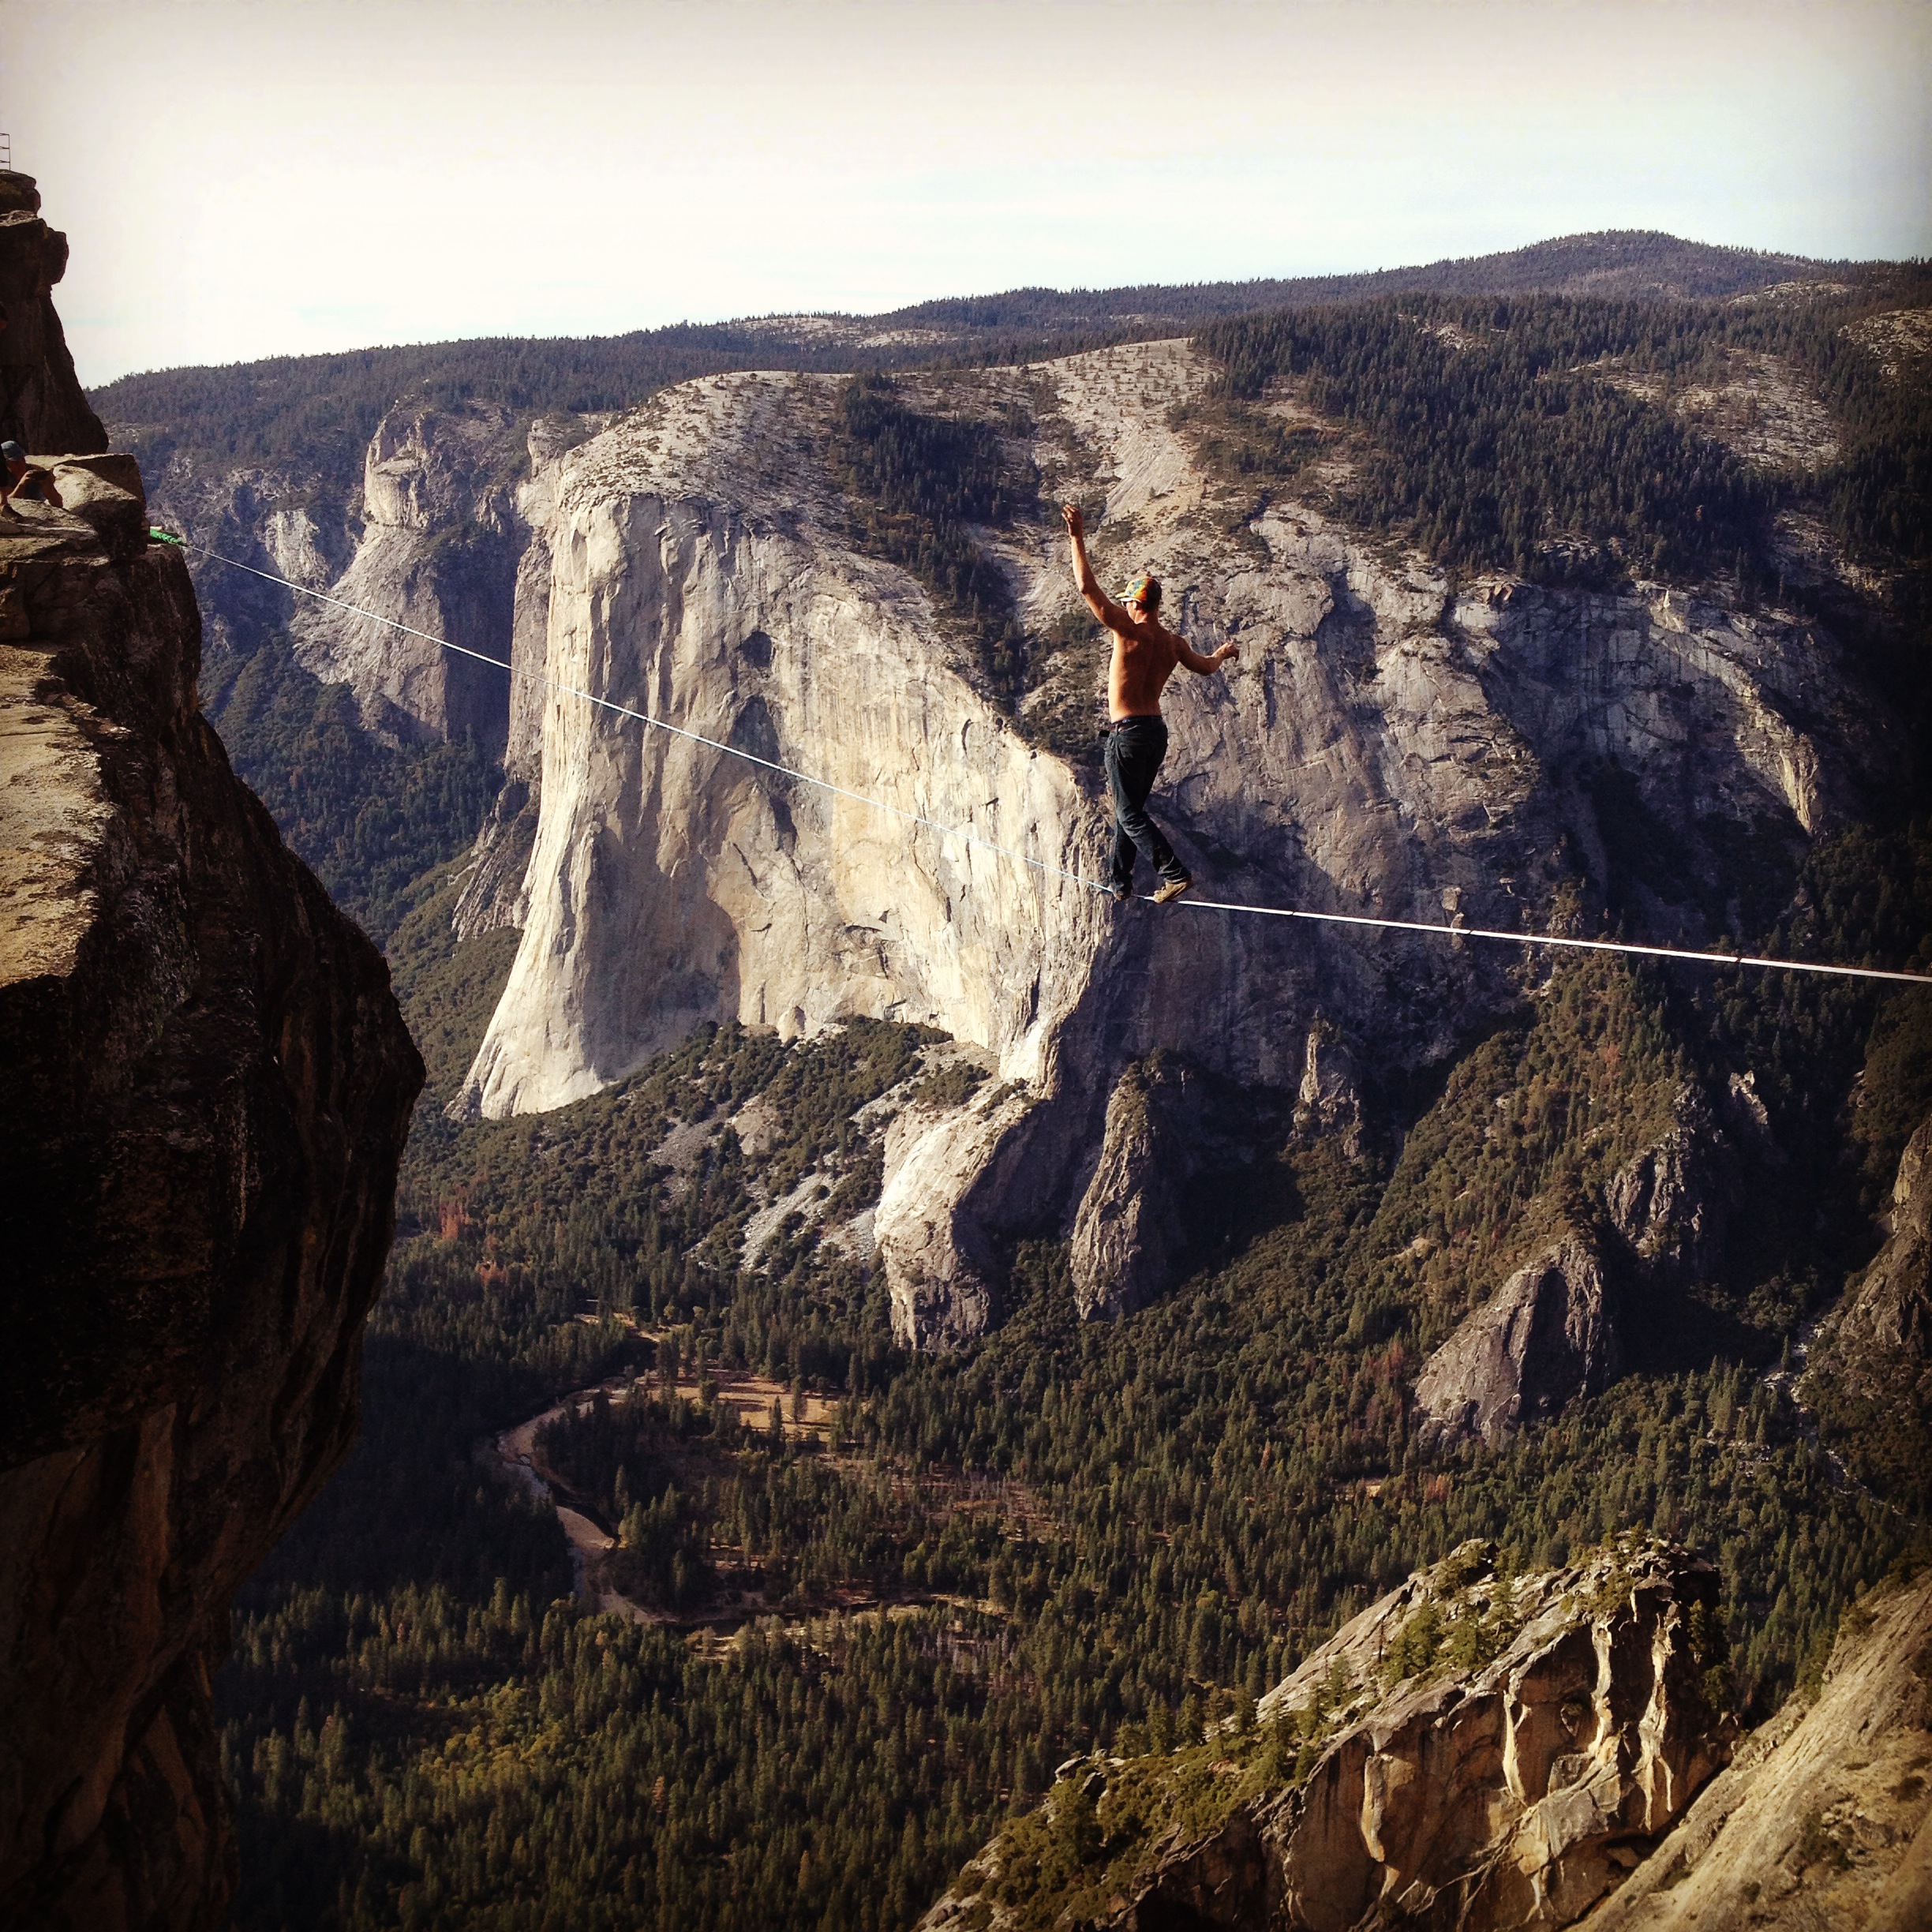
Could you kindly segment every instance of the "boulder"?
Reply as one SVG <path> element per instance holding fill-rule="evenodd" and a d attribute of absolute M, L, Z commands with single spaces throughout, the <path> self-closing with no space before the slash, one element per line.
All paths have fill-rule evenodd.
<path fill-rule="evenodd" d="M 84 522 L 111 554 L 122 557 L 143 548 L 147 542 L 148 515 L 144 490 L 137 462 L 132 455 L 119 452 L 31 459 L 51 468 L 63 513 Z"/>
<path fill-rule="evenodd" d="M 1621 1372 L 1621 1352 L 1601 1256 L 1588 1236 L 1569 1231 L 1516 1272 L 1428 1358 L 1415 1387 L 1423 1438 L 1443 1446 L 1472 1439 L 1492 1443 L 1526 1422 L 1549 1418 L 1577 1395 L 1600 1391 Z"/>

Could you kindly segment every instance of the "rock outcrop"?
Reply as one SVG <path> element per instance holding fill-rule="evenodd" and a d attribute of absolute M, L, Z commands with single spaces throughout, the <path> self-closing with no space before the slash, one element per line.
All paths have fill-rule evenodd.
<path fill-rule="evenodd" d="M 1552 1416 L 1578 1395 L 1599 1392 L 1620 1373 L 1622 1352 L 1601 1256 L 1589 1237 L 1572 1230 L 1517 1271 L 1428 1358 L 1415 1387 L 1422 1436 L 1444 1446 L 1475 1439 L 1492 1444 L 1523 1424 Z"/>
<path fill-rule="evenodd" d="M 1923 1417 L 1932 1413 L 1932 1118 L 1914 1133 L 1900 1159 L 1892 1196 L 1889 1238 L 1852 1290 L 1818 1356 L 1814 1372 L 1833 1376 L 1847 1391 L 1880 1406 Z"/>
<path fill-rule="evenodd" d="M 1303 1073 L 1297 1092 L 1294 1119 L 1297 1130 L 1306 1133 L 1339 1135 L 1350 1158 L 1360 1154 L 1365 1121 L 1355 1057 L 1335 1029 L 1318 1018 L 1308 1033 Z"/>
<path fill-rule="evenodd" d="M 1084 1319 L 1118 1316 L 1144 1305 L 1170 1286 L 1190 1233 L 1192 1185 L 1202 1163 L 1201 1135 L 1205 1099 L 1200 1076 L 1170 1055 L 1156 1054 L 1127 1068 L 1110 1098 L 1100 1155 L 1076 1216 L 1069 1260 L 1076 1306 Z"/>
<path fill-rule="evenodd" d="M 443 410 L 418 403 L 394 406 L 377 427 L 365 459 L 360 537 L 346 569 L 328 586 L 329 597 L 411 628 L 409 635 L 332 605 L 298 599 L 290 621 L 298 662 L 324 681 L 347 683 L 357 694 L 366 719 L 380 728 L 439 739 L 470 733 L 496 752 L 503 750 L 511 711 L 507 673 L 430 641 L 443 638 L 500 661 L 509 661 L 515 578 L 526 536 L 515 498 L 526 442 L 516 417 L 501 406 L 477 403 Z"/>
<path fill-rule="evenodd" d="M 0 1357 L 0 1924 L 89 1932 L 223 1923 L 235 1862 L 211 1702 L 210 1672 L 225 1653 L 230 1597 L 345 1454 L 356 1428 L 361 1325 L 378 1286 L 392 1226 L 395 1165 L 421 1071 L 375 949 L 333 906 L 232 772 L 197 699 L 200 623 L 181 552 L 144 541 L 144 509 L 132 460 L 103 456 L 57 468 L 68 511 L 30 503 L 0 537 L 0 1166 L 6 1174 L 0 1237 L 8 1262 Z"/>
<path fill-rule="evenodd" d="M 89 455 L 106 451 L 108 440 L 79 384 L 51 293 L 65 274 L 69 254 L 67 238 L 40 219 L 40 196 L 32 176 L 0 170 L 0 440 L 13 440 L 31 451 Z"/>
<path fill-rule="evenodd" d="M 1003 1222 L 1040 1215 L 1051 1202 L 1059 1178 L 1051 1161 L 1041 1156 L 1040 1117 L 1025 1089 L 993 1090 L 963 1110 L 910 1106 L 893 1121 L 887 1133 L 882 1193 L 874 1215 L 874 1239 L 887 1275 L 891 1324 L 895 1339 L 905 1347 L 952 1348 L 969 1342 L 1000 1319 L 1004 1267 L 993 1230 Z"/>
<path fill-rule="evenodd" d="M 1731 1755 L 1735 1720 L 1712 1701 L 1717 1578 L 1709 1567 L 1674 1549 L 1632 1538 L 1570 1569 L 1513 1580 L 1497 1577 L 1477 1545 L 1413 1578 L 1354 1619 L 1261 1701 L 1259 1730 L 1244 1740 L 1225 1729 L 1197 1751 L 1228 1784 L 1219 1818 L 1190 1827 L 1170 1823 L 1157 1762 L 1100 1769 L 1096 1844 L 1123 1847 L 1068 1906 L 1065 1922 L 1140 1931 L 1205 1925 L 1244 1932 L 1333 1932 L 1391 1924 L 1476 1932 L 1574 1924 L 1622 1881 Z M 1008 1842 L 1002 1837 L 974 1861 L 921 1923 L 928 1932 L 969 1925 L 998 1932 L 1033 1904 L 1005 1879 Z M 1305 1741 L 1296 1769 L 1264 1743 L 1272 1725 L 1290 1723 Z M 1491 1661 L 1455 1666 L 1458 1649 Z"/>
<path fill-rule="evenodd" d="M 1687 1084 L 1673 1102 L 1672 1124 L 1657 1141 L 1634 1157 L 1608 1180 L 1603 1193 L 1608 1216 L 1646 1271 L 1655 1279 L 1679 1286 L 1709 1275 L 1722 1263 L 1728 1231 L 1725 1202 L 1735 1185 L 1735 1163 L 1730 1148 L 1701 1091 Z"/>
<path fill-rule="evenodd" d="M 1909 1584 L 1875 1591 L 1848 1616 L 1820 1690 L 1797 1694 L 1775 1719 L 1750 1736 L 1621 1890 L 1582 1922 L 1588 1932 L 1690 1932 L 1690 1928 L 1763 1926 L 1769 1932 L 1920 1932 L 1932 1922 L 1932 1573 Z"/>

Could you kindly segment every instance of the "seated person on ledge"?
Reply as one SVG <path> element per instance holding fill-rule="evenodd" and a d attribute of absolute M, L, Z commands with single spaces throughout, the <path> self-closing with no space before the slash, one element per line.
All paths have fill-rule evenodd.
<path fill-rule="evenodd" d="M 1147 856 L 1163 882 L 1152 896 L 1157 903 L 1168 903 L 1189 890 L 1193 882 L 1145 807 L 1167 747 L 1167 732 L 1160 713 L 1162 692 L 1177 665 L 1208 676 L 1239 654 L 1232 643 L 1204 657 L 1157 620 L 1162 592 L 1159 581 L 1144 573 L 1128 589 L 1125 608 L 1108 597 L 1098 585 L 1085 550 L 1083 514 L 1076 504 L 1063 507 L 1077 586 L 1084 602 L 1113 636 L 1104 762 L 1116 818 L 1110 890 L 1117 903 L 1131 898 L 1136 852 Z"/>
<path fill-rule="evenodd" d="M 13 500 L 44 500 L 57 509 L 62 504 L 51 472 L 43 466 L 30 464 L 20 444 L 9 440 L 0 444 L 0 468 L 5 474 L 0 479 L 0 511 L 13 517 Z"/>

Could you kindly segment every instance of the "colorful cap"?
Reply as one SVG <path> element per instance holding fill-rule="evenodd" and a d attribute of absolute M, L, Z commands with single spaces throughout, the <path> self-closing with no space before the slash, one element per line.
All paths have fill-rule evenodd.
<path fill-rule="evenodd" d="M 1163 593 L 1159 582 L 1150 574 L 1143 573 L 1130 585 L 1126 594 L 1126 601 L 1130 604 L 1141 602 L 1149 612 L 1159 609 Z"/>

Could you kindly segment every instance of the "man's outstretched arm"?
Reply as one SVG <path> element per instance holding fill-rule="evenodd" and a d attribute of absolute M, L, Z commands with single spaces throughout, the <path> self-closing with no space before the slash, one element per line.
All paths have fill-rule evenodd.
<path fill-rule="evenodd" d="M 1112 631 L 1130 631 L 1133 621 L 1125 610 L 1108 597 L 1100 587 L 1086 552 L 1083 515 L 1078 505 L 1063 505 L 1063 518 L 1069 532 L 1073 570 L 1079 593 L 1093 615 Z"/>
<path fill-rule="evenodd" d="M 1204 655 L 1195 651 L 1177 634 L 1163 627 L 1164 634 L 1174 648 L 1178 663 L 1198 675 L 1208 675 L 1220 668 L 1223 664 L 1239 657 L 1238 646 L 1232 643 L 1223 645 L 1211 654 Z"/>

